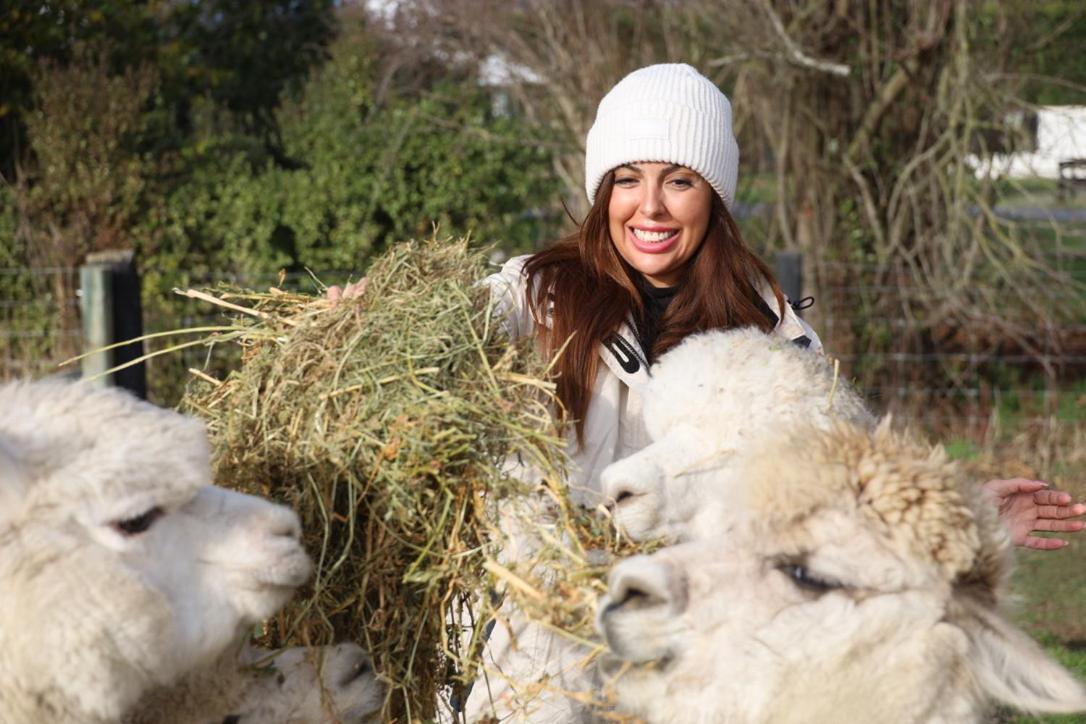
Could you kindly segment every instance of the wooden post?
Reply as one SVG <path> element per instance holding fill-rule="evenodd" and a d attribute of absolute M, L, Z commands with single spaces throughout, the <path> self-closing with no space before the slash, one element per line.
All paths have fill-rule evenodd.
<path fill-rule="evenodd" d="M 134 262 L 134 253 L 130 250 L 101 252 L 88 255 L 85 265 L 81 269 L 82 300 L 84 324 L 85 346 L 87 351 L 142 336 L 143 332 L 140 281 Z M 135 359 L 142 355 L 144 350 L 143 342 L 134 342 L 106 352 L 89 355 L 83 362 L 83 377 L 92 376 Z M 112 384 L 128 389 L 141 398 L 146 398 L 146 370 L 143 362 L 101 378 L 101 384 Z"/>
<path fill-rule="evenodd" d="M 113 338 L 112 309 L 112 293 L 111 276 L 107 265 L 87 263 L 80 270 L 81 299 L 85 352 L 102 348 L 112 343 Z M 112 366 L 112 355 L 108 352 L 97 352 L 82 358 L 82 377 L 87 378 L 95 378 L 94 383 L 101 386 L 112 384 L 109 379 L 100 375 Z"/>
<path fill-rule="evenodd" d="M 775 263 L 775 272 L 783 293 L 790 301 L 797 301 L 802 298 L 802 291 L 803 253 L 798 251 L 781 251 L 776 254 Z"/>

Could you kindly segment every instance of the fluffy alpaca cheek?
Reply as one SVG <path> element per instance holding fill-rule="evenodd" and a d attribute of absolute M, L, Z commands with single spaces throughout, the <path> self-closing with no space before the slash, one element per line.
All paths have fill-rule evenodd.
<path fill-rule="evenodd" d="M 621 711 L 654 722 L 696 722 L 751 721 L 750 713 L 764 710 L 768 703 L 766 694 L 773 691 L 779 682 L 778 662 L 764 651 L 746 649 L 742 641 L 737 641 L 738 649 L 718 648 L 715 644 L 711 650 L 686 649 L 666 665 L 632 668 L 616 674 L 608 687 L 622 704 Z M 732 655 L 741 650 L 743 655 Z"/>
<path fill-rule="evenodd" d="M 288 509 L 253 497 L 216 488 L 207 488 L 183 512 L 182 518 L 191 538 L 199 541 L 200 575 L 210 593 L 225 597 L 244 623 L 253 623 L 273 614 L 290 598 L 294 590 L 307 581 L 312 572 L 312 564 L 300 542 L 300 526 L 296 515 Z"/>
<path fill-rule="evenodd" d="M 854 600 L 843 592 L 833 592 L 810 604 L 793 607 L 774 618 L 772 627 L 763 632 L 761 639 L 780 654 L 795 675 L 813 668 L 828 676 L 836 669 L 848 669 L 858 657 L 870 660 L 872 651 L 886 651 L 887 660 L 900 661 L 911 650 L 923 650 L 925 633 L 937 626 L 943 610 L 933 598 L 918 592 L 875 594 L 860 600 Z"/>
<path fill-rule="evenodd" d="M 130 549 L 123 554 L 122 561 L 140 578 L 143 587 L 168 602 L 172 645 L 168 660 L 178 672 L 209 664 L 222 654 L 226 645 L 233 640 L 239 629 L 256 622 L 259 618 L 249 614 L 239 600 L 248 592 L 239 589 L 238 582 L 208 557 L 208 543 L 211 532 L 182 512 L 166 516 L 148 531 L 132 541 Z"/>
<path fill-rule="evenodd" d="M 170 607 L 164 597 L 145 587 L 138 574 L 118 567 L 96 547 L 85 545 L 73 550 L 53 550 L 54 557 L 46 569 L 49 575 L 37 575 L 13 581 L 17 599 L 7 594 L 0 619 L 21 621 L 26 631 L 36 632 L 33 640 L 23 642 L 13 657 L 22 663 L 27 690 L 47 691 L 71 703 L 73 710 L 97 714 L 104 720 L 116 720 L 152 686 L 171 683 L 180 669 L 172 665 L 176 643 Z"/>

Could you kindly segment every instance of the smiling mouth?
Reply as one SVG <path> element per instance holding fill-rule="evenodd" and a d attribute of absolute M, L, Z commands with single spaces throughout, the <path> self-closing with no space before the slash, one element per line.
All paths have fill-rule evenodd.
<path fill-rule="evenodd" d="M 631 231 L 635 238 L 640 241 L 646 243 L 661 243 L 670 239 L 678 233 L 678 230 L 673 230 L 652 231 L 631 227 Z"/>

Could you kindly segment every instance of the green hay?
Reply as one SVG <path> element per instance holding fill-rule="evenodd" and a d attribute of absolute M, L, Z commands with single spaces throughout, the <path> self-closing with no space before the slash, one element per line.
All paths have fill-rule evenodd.
<path fill-rule="evenodd" d="M 503 461 L 515 454 L 558 477 L 562 462 L 562 445 L 552 432 L 550 386 L 530 349 L 503 340 L 488 305 L 489 290 L 474 284 L 486 274 L 481 255 L 470 253 L 463 241 L 399 244 L 371 267 L 366 294 L 333 307 L 324 299 L 279 292 L 220 291 L 205 298 L 240 314 L 227 336 L 243 348 L 243 366 L 221 382 L 204 378 L 193 383 L 183 405 L 208 421 L 220 483 L 283 501 L 301 514 L 306 545 L 319 566 L 313 589 L 294 603 L 267 631 L 270 642 L 322 643 L 346 639 L 360 641 L 372 653 L 377 671 L 391 686 L 384 719 L 432 720 L 437 696 L 452 682 L 472 680 L 479 640 L 450 634 L 449 624 L 461 615 L 486 615 L 478 601 L 491 582 L 484 566 L 497 546 L 489 512 L 500 498 L 517 493 L 521 485 L 501 473 Z"/>

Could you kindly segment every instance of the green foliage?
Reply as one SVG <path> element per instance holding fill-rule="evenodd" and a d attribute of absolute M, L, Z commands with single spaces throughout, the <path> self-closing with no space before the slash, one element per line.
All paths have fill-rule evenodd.
<path fill-rule="evenodd" d="M 117 67 L 133 67 L 152 60 L 157 42 L 151 3 L 130 1 L 87 3 L 76 0 L 50 0 L 42 2 L 14 2 L 0 14 L 0 175 L 13 180 L 16 164 L 24 160 L 17 155 L 25 151 L 25 117 L 36 106 L 34 77 L 43 61 L 65 65 L 72 61 L 78 47 L 112 48 Z"/>
<path fill-rule="evenodd" d="M 1025 4 L 1022 9 L 1028 12 L 1029 35 L 1026 41 L 1012 48 L 1016 70 L 1028 78 L 1022 97 L 1039 104 L 1058 105 L 1080 105 L 1086 103 L 1086 55 L 1081 51 L 1086 43 L 1086 8 L 1080 0 L 1042 0 Z"/>
<path fill-rule="evenodd" d="M 332 0 L 281 0 L 241 3 L 230 0 L 203 0 L 198 2 L 172 4 L 167 23 L 161 24 L 161 33 L 166 41 L 162 56 L 167 74 L 166 90 L 179 99 L 207 94 L 216 106 L 235 114 L 246 131 L 265 139 L 273 138 L 277 133 L 273 114 L 283 93 L 299 87 L 310 69 L 323 61 L 326 44 L 332 39 L 335 29 Z"/>
<path fill-rule="evenodd" d="M 36 80 L 40 103 L 27 117 L 27 137 L 36 154 L 33 172 L 21 178 L 18 187 L 27 224 L 23 231 L 36 241 L 36 262 L 59 266 L 77 263 L 89 251 L 127 246 L 129 230 L 139 212 L 149 165 L 132 151 L 132 139 L 144 131 L 144 106 L 157 83 L 152 71 L 145 66 L 127 68 L 122 74 L 111 74 L 98 54 L 80 54 L 78 63 L 60 67 L 47 62 L 41 69 Z"/>
<path fill-rule="evenodd" d="M 0 381 L 12 377 L 26 377 L 54 371 L 57 362 L 75 353 L 79 340 L 78 333 L 72 329 L 72 317 L 63 307 L 64 291 L 72 275 L 59 270 L 27 270 L 31 254 L 26 237 L 17 233 L 19 218 L 14 190 L 8 185 L 0 183 Z"/>
<path fill-rule="evenodd" d="M 448 81 L 414 94 L 375 99 L 377 64 L 371 45 L 351 38 L 335 45 L 330 63 L 313 75 L 299 99 L 285 101 L 276 118 L 289 166 L 280 164 L 258 145 L 242 136 L 209 137 L 183 150 L 178 173 L 182 181 L 167 188 L 163 208 L 151 219 L 143 236 L 154 241 L 153 252 L 163 275 L 225 273 L 249 275 L 286 270 L 361 270 L 369 257 L 394 241 L 429 236 L 434 224 L 456 233 L 471 232 L 477 240 L 519 250 L 532 246 L 547 229 L 524 213 L 556 193 L 548 154 L 518 120 L 491 116 L 489 96 L 470 78 Z"/>
<path fill-rule="evenodd" d="M 274 111 L 283 93 L 303 83 L 310 68 L 324 59 L 324 48 L 335 32 L 333 0 L 264 0 L 258 3 L 240 3 L 217 0 L 178 3 L 167 0 L 113 0 L 90 3 L 75 0 L 48 0 L 18 4 L 0 13 L 0 174 L 13 179 L 17 165 L 26 161 L 26 117 L 36 106 L 37 84 L 35 77 L 45 61 L 61 67 L 78 62 L 81 46 L 103 53 L 114 75 L 134 67 L 149 66 L 161 80 L 155 104 L 166 122 L 160 129 L 170 137 L 153 139 L 158 146 L 183 143 L 192 132 L 191 107 L 205 97 L 246 129 L 275 148 Z"/>
<path fill-rule="evenodd" d="M 18 108 L 29 150 L 6 205 L 0 267 L 76 267 L 91 250 L 128 247 L 137 249 L 144 282 L 144 309 L 148 332 L 184 326 L 185 311 L 171 290 L 227 276 L 243 282 L 309 267 L 334 279 L 364 270 L 369 258 L 393 241 L 430 236 L 433 225 L 514 251 L 532 247 L 553 231 L 532 209 L 549 204 L 558 191 L 546 142 L 520 120 L 492 113 L 490 94 L 468 70 L 437 69 L 426 58 L 388 64 L 389 38 L 377 39 L 349 13 L 324 66 L 305 72 L 325 57 L 327 1 L 230 8 L 224 3 L 149 5 L 119 2 L 100 10 L 105 21 L 121 14 L 133 42 L 97 31 L 98 14 L 77 34 L 80 8 L 59 9 L 46 28 L 29 25 L 20 42 L 41 50 L 41 58 L 18 67 L 32 80 L 35 104 Z M 77 324 L 72 276 L 32 280 L 29 272 L 0 290 L 11 298 L 48 300 L 38 316 L 62 330 Z M 152 54 L 148 37 L 166 39 Z"/>

